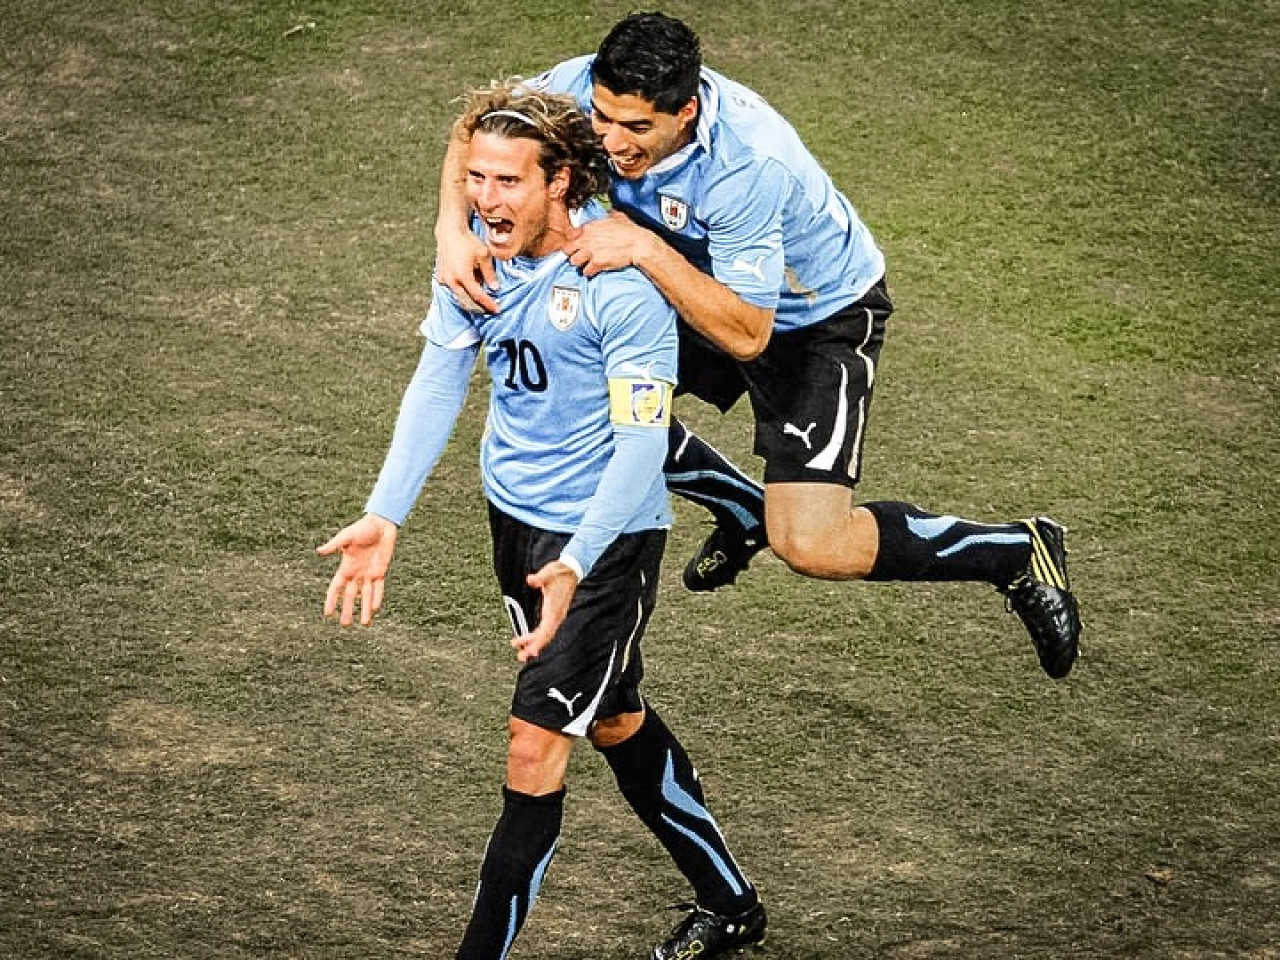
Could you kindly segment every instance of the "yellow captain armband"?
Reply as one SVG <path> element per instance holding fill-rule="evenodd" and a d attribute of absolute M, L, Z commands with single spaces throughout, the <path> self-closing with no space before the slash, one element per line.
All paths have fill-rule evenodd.
<path fill-rule="evenodd" d="M 638 378 L 610 378 L 608 382 L 610 403 L 610 418 L 613 423 L 624 425 L 666 427 L 670 425 L 673 385 L 661 380 Z"/>

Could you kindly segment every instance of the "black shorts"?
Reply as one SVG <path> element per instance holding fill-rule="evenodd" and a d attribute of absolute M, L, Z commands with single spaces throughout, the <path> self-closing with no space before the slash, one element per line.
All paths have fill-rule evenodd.
<path fill-rule="evenodd" d="M 830 483 L 854 487 L 860 478 L 863 448 L 876 368 L 892 306 L 883 278 L 861 299 L 819 323 L 794 331 L 774 334 L 764 352 L 751 362 L 738 363 L 682 324 L 680 380 L 684 390 L 726 411 L 745 391 L 752 404 L 755 422 L 754 452 L 765 460 L 764 483 L 807 482 Z"/>
<path fill-rule="evenodd" d="M 564 624 L 540 655 L 520 668 L 513 697 L 511 716 L 544 728 L 575 736 L 585 736 L 595 721 L 643 709 L 639 688 L 643 673 L 640 643 L 656 601 L 659 570 L 667 536 L 665 529 L 620 535 L 579 585 Z M 541 593 L 527 585 L 525 577 L 559 556 L 570 535 L 541 530 L 513 518 L 489 504 L 495 570 L 507 612 L 516 634 L 527 632 L 540 617 Z"/>
<path fill-rule="evenodd" d="M 722 413 L 733 407 L 747 389 L 742 367 L 739 363 L 681 320 L 677 325 L 679 337 L 679 369 L 676 395 L 688 393 L 719 408 Z"/>

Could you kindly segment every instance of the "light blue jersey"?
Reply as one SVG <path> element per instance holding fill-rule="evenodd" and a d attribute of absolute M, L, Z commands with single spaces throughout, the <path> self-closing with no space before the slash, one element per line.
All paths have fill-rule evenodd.
<path fill-rule="evenodd" d="M 546 258 L 497 261 L 499 313 L 493 314 L 466 312 L 447 288 L 435 283 L 433 304 L 421 328 L 431 342 L 453 348 L 481 341 L 491 380 L 491 399 L 481 457 L 484 488 L 489 499 L 506 513 L 539 528 L 561 532 L 577 531 L 614 448 L 614 427 L 610 417 L 609 377 L 676 382 L 677 346 L 674 311 L 646 278 L 633 269 L 585 278 L 559 251 Z M 671 519 L 665 486 L 660 471 L 624 532 L 670 526 Z"/>
<path fill-rule="evenodd" d="M 449 289 L 433 279 L 433 301 L 420 329 L 426 340 L 421 358 L 403 398 L 393 437 L 366 510 L 402 525 L 444 449 L 464 401 L 477 355 L 483 350 L 491 382 L 490 406 L 481 451 L 483 486 L 488 499 L 506 514 L 539 529 L 572 534 L 561 558 L 585 574 L 619 534 L 669 527 L 672 519 L 662 472 L 678 354 L 675 311 L 647 278 L 634 268 L 585 278 L 560 251 L 540 259 L 520 258 L 496 262 L 498 314 L 465 310 Z M 594 202 L 574 220 L 604 214 Z"/>
<path fill-rule="evenodd" d="M 755 92 L 705 67 L 699 93 L 700 109 L 694 141 L 635 181 L 615 177 L 610 191 L 613 205 L 655 231 L 696 266 L 754 305 L 776 310 L 775 330 L 793 330 L 824 320 L 861 297 L 885 272 L 884 258 L 867 227 L 802 142 L 793 128 Z M 592 108 L 592 54 L 564 62 L 529 82 L 532 88 L 572 95 L 589 115 Z"/>

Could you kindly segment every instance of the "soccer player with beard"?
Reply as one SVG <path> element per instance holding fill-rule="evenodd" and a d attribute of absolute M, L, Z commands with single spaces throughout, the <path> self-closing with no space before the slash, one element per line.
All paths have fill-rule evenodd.
<path fill-rule="evenodd" d="M 651 279 L 680 313 L 680 388 L 727 411 L 745 392 L 755 416 L 755 452 L 766 461 L 762 488 L 677 421 L 672 422 L 666 473 L 669 489 L 712 510 L 717 527 L 683 573 L 692 590 L 711 590 L 733 581 L 766 544 L 796 573 L 830 580 L 973 581 L 993 584 L 1028 629 L 1043 670 L 1055 679 L 1066 676 L 1076 660 L 1081 623 L 1067 577 L 1064 527 L 1044 516 L 991 525 L 895 501 L 854 503 L 877 364 L 892 306 L 885 282 L 885 258 L 851 203 L 834 185 L 789 124 L 756 93 L 702 65 L 699 39 L 684 23 L 657 13 L 640 13 L 618 22 L 593 54 L 566 61 L 528 82 L 530 88 L 571 94 L 587 112 L 612 164 L 611 215 L 576 230 L 564 249 L 587 276 L 635 267 Z M 487 310 L 500 309 L 486 289 L 494 271 L 487 251 L 464 230 L 458 145 L 451 144 L 445 159 L 436 227 L 438 280 Z"/>
<path fill-rule="evenodd" d="M 699 906 L 651 956 L 656 960 L 695 955 L 705 959 L 762 939 L 767 918 L 756 892 L 736 863 L 706 805 L 697 773 L 682 746 L 641 694 L 641 640 L 656 601 L 659 568 L 671 516 L 662 471 L 678 353 L 675 312 L 640 271 L 626 268 L 585 277 L 561 249 L 579 221 L 604 212 L 592 198 L 608 186 L 607 158 L 573 99 L 499 85 L 473 93 L 454 130 L 465 151 L 466 187 L 474 235 L 493 259 L 494 294 L 500 310 L 471 311 L 438 282 L 422 332 L 427 342 L 405 395 L 386 459 L 362 517 L 318 549 L 322 555 L 342 554 L 325 599 L 325 615 L 368 624 L 379 609 L 399 530 L 449 439 L 478 356 L 484 354 L 491 382 L 489 412 L 481 456 L 497 576 L 521 666 L 512 703 L 503 809 L 484 854 L 473 910 L 457 960 L 500 960 L 507 956 L 538 892 L 560 837 L 567 765 L 573 744 L 585 736 L 606 759 L 625 798 L 692 886 Z"/>

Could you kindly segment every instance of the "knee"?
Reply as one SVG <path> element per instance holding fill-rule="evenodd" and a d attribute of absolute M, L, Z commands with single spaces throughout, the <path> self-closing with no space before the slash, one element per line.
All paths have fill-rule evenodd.
<path fill-rule="evenodd" d="M 511 722 L 507 758 L 507 783 L 511 788 L 533 796 L 553 792 L 563 786 L 572 740 L 565 735 L 539 728 L 513 718 Z"/>
<path fill-rule="evenodd" d="M 822 578 L 831 574 L 830 566 L 823 562 L 825 545 L 819 536 L 798 534 L 789 531 L 779 536 L 770 535 L 770 545 L 775 555 L 785 563 L 793 572 L 807 577 Z"/>
<path fill-rule="evenodd" d="M 644 719 L 644 712 L 622 713 L 596 721 L 593 725 L 588 736 L 593 746 L 599 749 L 607 749 L 630 739 L 640 728 Z"/>
<path fill-rule="evenodd" d="M 508 745 L 508 766 L 510 771 L 518 775 L 525 774 L 538 770 L 543 766 L 547 758 L 547 752 L 544 745 L 533 738 L 518 736 L 512 736 Z"/>
<path fill-rule="evenodd" d="M 812 578 L 836 580 L 863 579 L 870 573 L 875 559 L 874 544 L 869 548 L 860 542 L 855 530 L 848 524 L 826 528 L 785 524 L 770 525 L 768 533 L 770 546 L 775 555 L 795 573 Z"/>
<path fill-rule="evenodd" d="M 771 549 L 786 565 L 801 575 L 830 580 L 865 579 L 874 564 L 877 539 L 875 520 L 869 512 L 853 504 L 853 490 L 833 484 L 796 483 L 766 485 L 765 501 L 766 523 Z"/>

